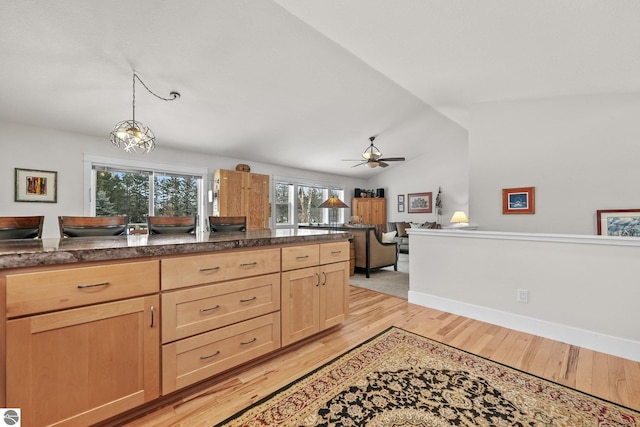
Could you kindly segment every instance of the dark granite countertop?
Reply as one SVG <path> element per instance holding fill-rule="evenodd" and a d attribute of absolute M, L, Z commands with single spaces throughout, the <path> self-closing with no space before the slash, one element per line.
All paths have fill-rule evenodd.
<path fill-rule="evenodd" d="M 194 235 L 136 235 L 107 237 L 87 237 L 58 239 L 46 238 L 39 240 L 0 240 L 0 269 L 23 267 L 66 264 L 81 262 L 112 260 L 208 252 L 244 248 L 257 248 L 275 245 L 282 245 L 339 240 L 350 237 L 350 233 L 342 231 L 299 229 L 279 229 L 275 230 L 259 230 L 243 232 L 217 233 L 201 233 Z"/>

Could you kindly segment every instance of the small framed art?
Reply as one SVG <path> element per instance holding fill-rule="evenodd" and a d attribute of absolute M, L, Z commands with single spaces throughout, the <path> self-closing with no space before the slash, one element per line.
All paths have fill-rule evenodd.
<path fill-rule="evenodd" d="M 640 237 L 640 209 L 620 209 L 616 210 L 597 210 L 597 235 L 614 236 L 621 236 Z"/>
<path fill-rule="evenodd" d="M 404 195 L 398 195 L 398 199 L 397 203 L 398 207 L 397 206 L 398 212 L 404 212 L 405 210 L 405 200 Z"/>
<path fill-rule="evenodd" d="M 408 201 L 408 213 L 432 213 L 433 206 L 432 205 L 432 192 L 427 192 L 423 193 L 412 193 L 407 195 Z"/>
<path fill-rule="evenodd" d="M 57 203 L 57 172 L 51 171 L 24 169 L 15 168 L 15 202 L 40 202 Z"/>
<path fill-rule="evenodd" d="M 535 187 L 521 187 L 519 188 L 508 188 L 502 190 L 502 214 L 535 214 Z"/>

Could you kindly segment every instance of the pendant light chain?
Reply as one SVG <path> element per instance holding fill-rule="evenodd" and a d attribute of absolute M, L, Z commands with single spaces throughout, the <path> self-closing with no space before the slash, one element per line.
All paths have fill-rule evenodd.
<path fill-rule="evenodd" d="M 132 105 L 133 109 L 132 120 L 135 124 L 135 80 L 137 75 L 136 74 L 134 70 L 133 77 L 133 88 Z"/>
<path fill-rule="evenodd" d="M 163 100 L 164 101 L 170 101 L 175 100 L 175 99 L 180 97 L 179 93 L 174 91 L 170 92 L 170 94 L 171 98 L 165 98 L 158 95 L 151 91 L 135 72 L 134 73 L 134 99 L 135 97 L 135 79 L 139 79 L 138 80 L 145 88 L 150 93 L 159 99 Z"/>

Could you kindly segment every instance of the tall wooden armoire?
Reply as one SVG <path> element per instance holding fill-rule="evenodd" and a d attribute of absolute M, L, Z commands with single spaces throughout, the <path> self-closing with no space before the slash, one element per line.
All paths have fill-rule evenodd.
<path fill-rule="evenodd" d="M 213 181 L 213 216 L 247 216 L 247 230 L 264 229 L 269 228 L 270 209 L 269 198 L 269 176 L 248 172 L 219 169 L 215 171 Z"/>
<path fill-rule="evenodd" d="M 377 225 L 384 232 L 386 229 L 386 198 L 352 198 L 352 215 L 356 215 L 360 217 L 362 223 L 370 225 Z"/>

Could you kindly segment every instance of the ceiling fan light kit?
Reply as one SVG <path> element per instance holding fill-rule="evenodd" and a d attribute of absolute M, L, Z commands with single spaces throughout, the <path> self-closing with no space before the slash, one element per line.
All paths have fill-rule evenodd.
<path fill-rule="evenodd" d="M 365 164 L 370 168 L 383 167 L 390 166 L 385 162 L 394 161 L 405 161 L 405 157 L 382 158 L 382 153 L 373 143 L 376 137 L 373 136 L 369 138 L 370 142 L 369 147 L 363 152 L 362 156 L 365 161 L 363 162 L 359 160 L 361 162 L 351 167 L 356 167 Z"/>
<path fill-rule="evenodd" d="M 377 160 L 382 154 L 378 148 L 373 145 L 373 141 L 376 139 L 373 136 L 369 138 L 371 142 L 370 146 L 366 149 L 362 155 L 362 157 L 366 160 Z"/>
<path fill-rule="evenodd" d="M 132 108 L 133 112 L 132 119 L 119 122 L 114 127 L 110 134 L 110 139 L 113 145 L 117 147 L 122 148 L 127 152 L 137 152 L 148 153 L 155 148 L 155 136 L 151 129 L 140 122 L 135 120 L 135 91 L 136 79 L 153 95 L 158 98 L 165 101 L 171 101 L 180 97 L 180 93 L 176 92 L 170 92 L 170 98 L 164 98 L 159 96 L 150 90 L 138 76 L 134 70 L 133 75 L 133 87 Z"/>

